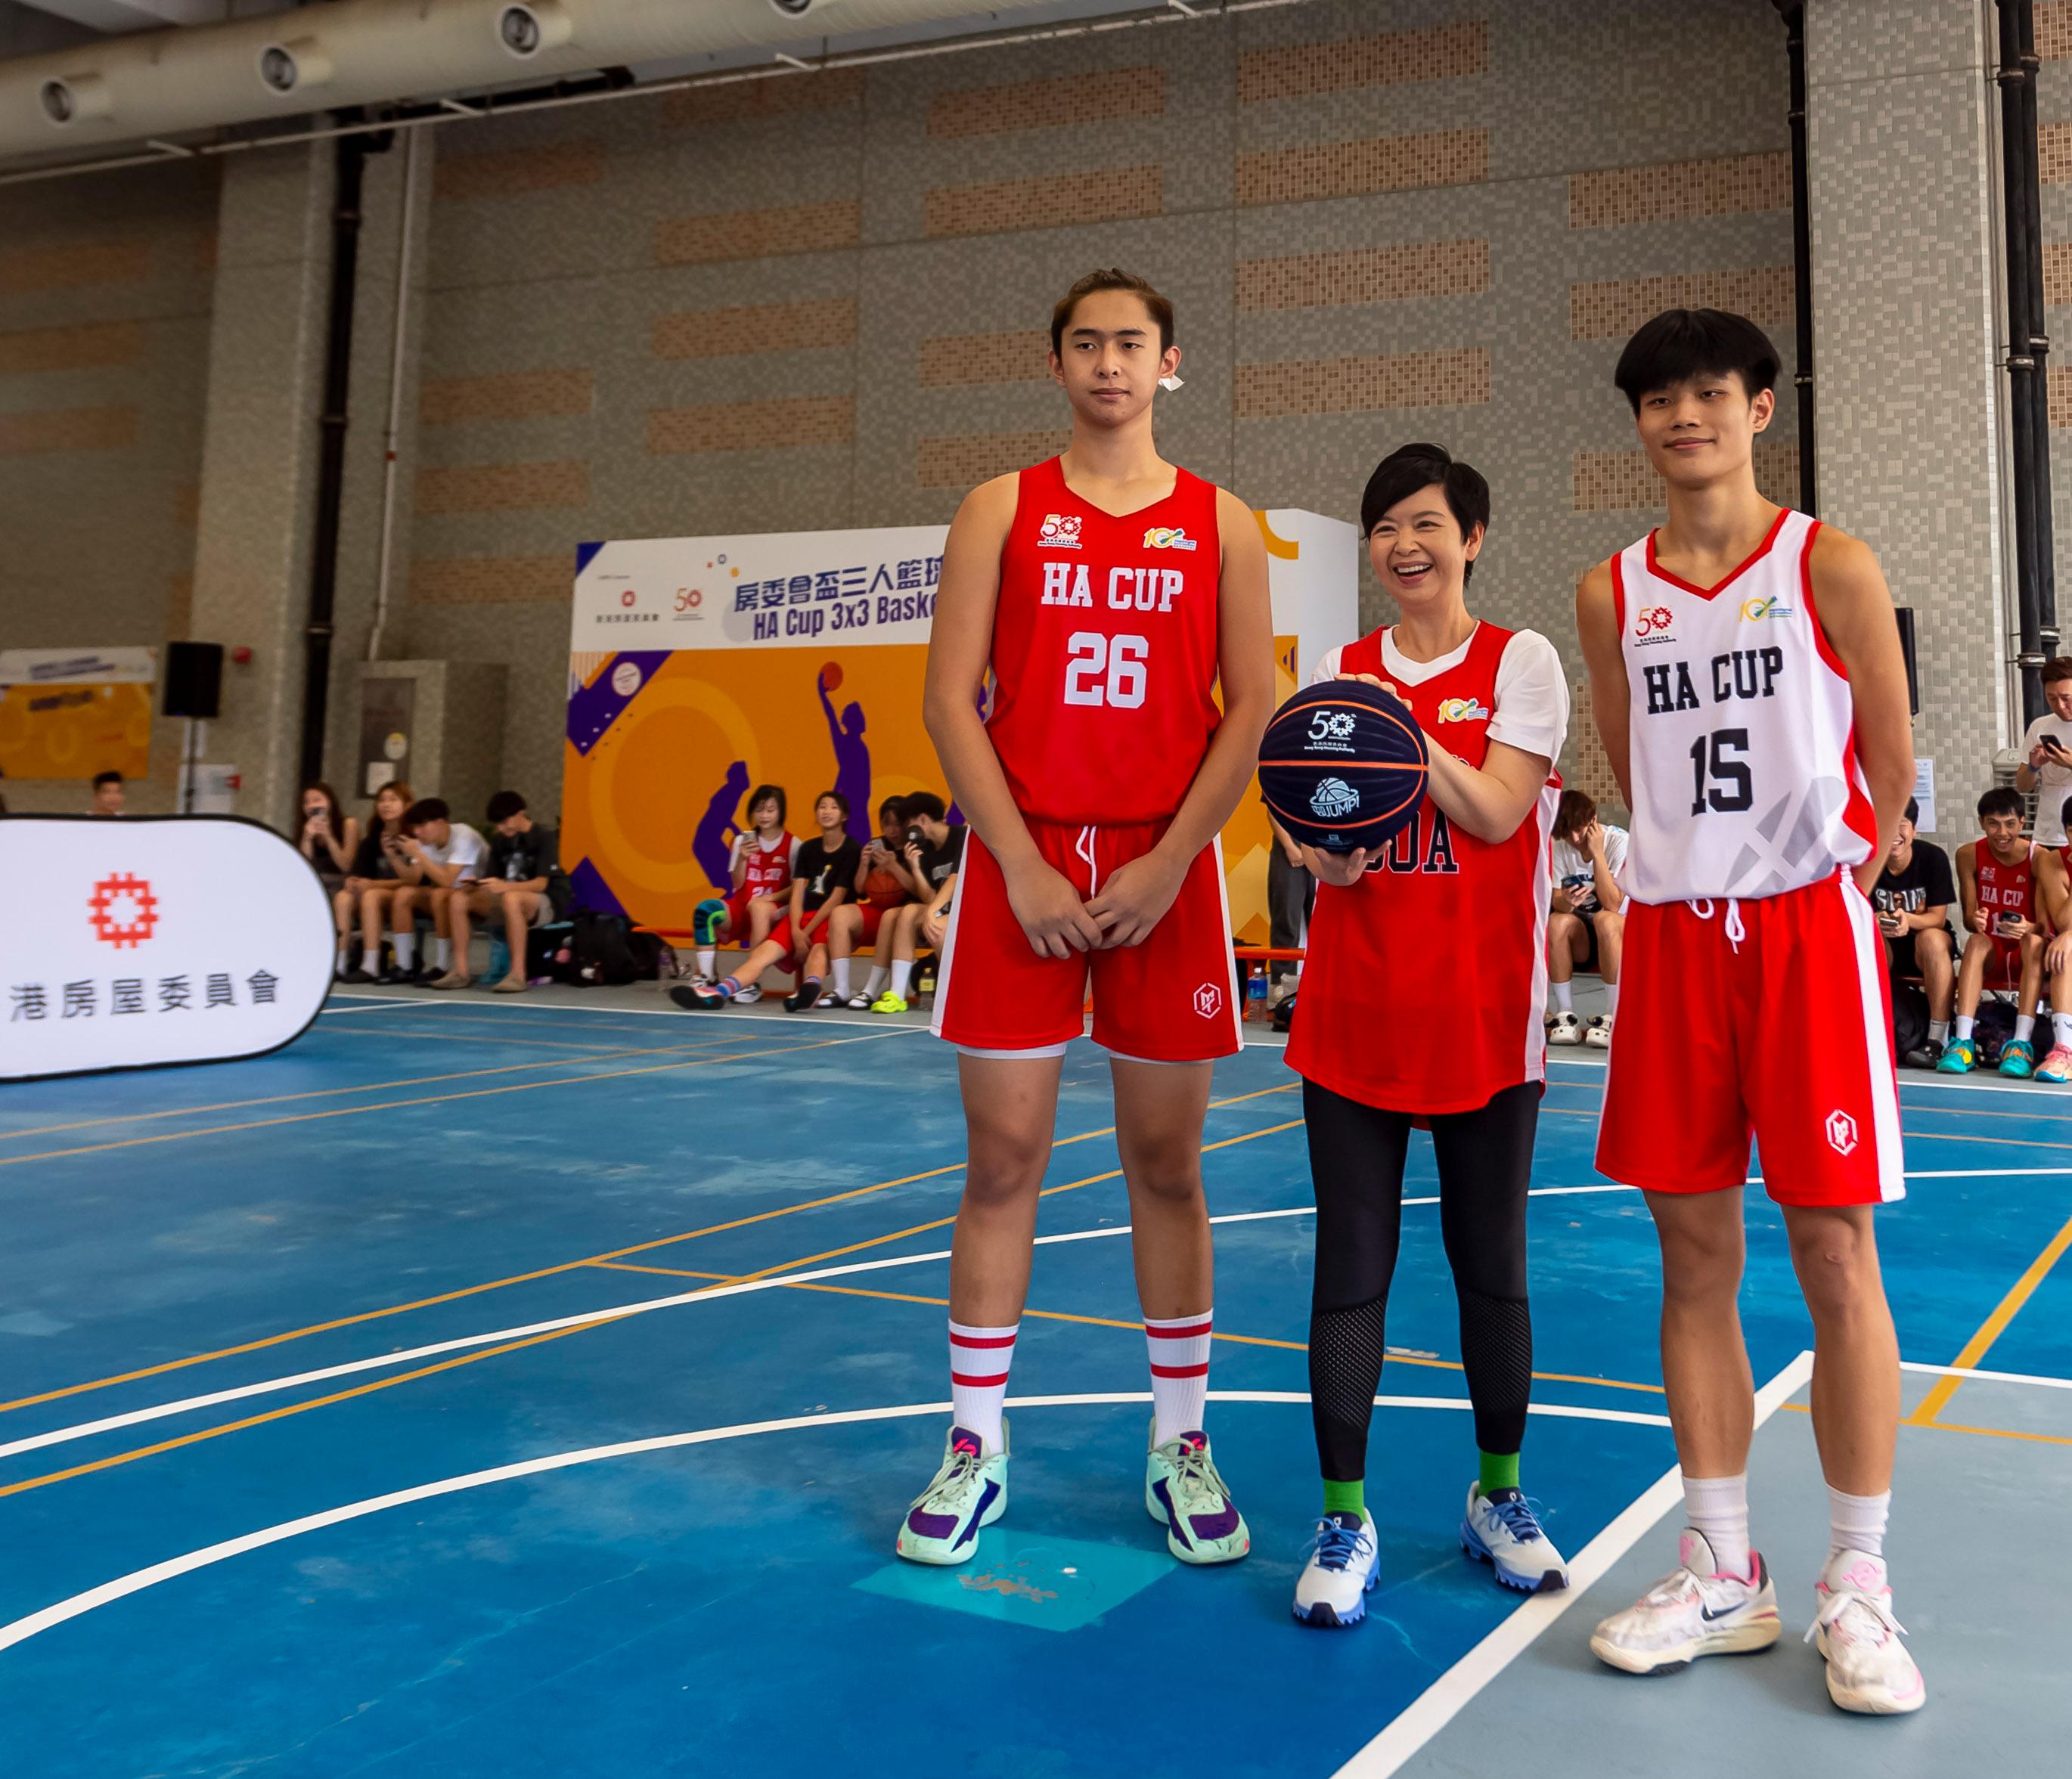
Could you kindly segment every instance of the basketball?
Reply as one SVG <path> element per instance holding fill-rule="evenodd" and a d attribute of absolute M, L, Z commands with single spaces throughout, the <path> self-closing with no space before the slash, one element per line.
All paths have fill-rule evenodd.
<path fill-rule="evenodd" d="M 1426 740 L 1408 707 L 1392 693 L 1356 680 L 1338 680 L 1301 688 L 1285 702 L 1269 723 L 1262 742 L 1259 778 L 1264 797 L 1277 821 L 1298 841 L 1334 853 L 1382 848 L 1412 821 L 1425 791 L 1428 771 Z"/>
<path fill-rule="evenodd" d="M 838 662 L 829 660 L 823 664 L 819 672 L 819 683 L 823 690 L 831 693 L 838 689 L 843 682 L 843 671 Z"/>

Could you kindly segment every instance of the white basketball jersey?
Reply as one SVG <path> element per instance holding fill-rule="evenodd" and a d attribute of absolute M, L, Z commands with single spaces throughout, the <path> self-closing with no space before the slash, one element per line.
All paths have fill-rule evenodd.
<path fill-rule="evenodd" d="M 1850 683 L 1815 613 L 1809 554 L 1819 522 L 1785 509 L 1756 553 L 1713 590 L 1700 589 L 1658 566 L 1652 532 L 1611 561 L 1629 688 L 1632 824 L 1622 887 L 1641 903 L 1769 897 L 1821 881 L 1868 857 L 1876 830 L 1866 784 L 1855 758 Z"/>

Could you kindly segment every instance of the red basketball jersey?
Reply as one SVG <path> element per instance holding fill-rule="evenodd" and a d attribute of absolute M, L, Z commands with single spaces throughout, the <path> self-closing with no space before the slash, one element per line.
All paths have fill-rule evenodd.
<path fill-rule="evenodd" d="M 1977 843 L 1974 860 L 1978 906 L 1988 916 L 1988 935 L 1995 933 L 1997 917 L 2003 914 L 2036 920 L 2033 843 L 2021 861 L 2011 865 L 1995 857 L 1989 842 L 1982 837 Z"/>
<path fill-rule="evenodd" d="M 1131 825 L 1165 820 L 1179 809 L 1221 717 L 1211 694 L 1217 677 L 1220 557 L 1216 488 L 1182 468 L 1168 497 L 1121 518 L 1081 500 L 1067 488 L 1059 458 L 1020 471 L 1017 511 L 1003 548 L 990 662 L 997 686 L 988 730 L 1017 805 L 1026 817 L 1058 824 Z"/>
<path fill-rule="evenodd" d="M 1560 779 L 1552 773 L 1536 803 L 1509 839 L 1490 844 L 1453 825 L 1427 795 L 1415 820 L 1350 888 L 1319 883 L 1286 1061 L 1305 1078 L 1363 1104 L 1427 1115 L 1473 1110 L 1514 1084 L 1544 1079 L 1545 935 L 1551 898 L 1551 833 Z M 1435 750 L 1442 749 L 1478 770 L 1486 758 L 1501 659 L 1513 633 L 1482 622 L 1457 665 L 1398 691 Z M 1379 630 L 1342 650 L 1339 671 L 1390 680 Z M 1391 1031 L 1385 1009 L 1416 1022 L 1416 1039 Z"/>
<path fill-rule="evenodd" d="M 742 890 L 751 897 L 777 894 L 787 889 L 791 878 L 793 858 L 800 841 L 788 832 L 783 833 L 779 845 L 765 851 L 758 836 L 751 832 L 742 836 L 739 845 L 747 863 Z"/>

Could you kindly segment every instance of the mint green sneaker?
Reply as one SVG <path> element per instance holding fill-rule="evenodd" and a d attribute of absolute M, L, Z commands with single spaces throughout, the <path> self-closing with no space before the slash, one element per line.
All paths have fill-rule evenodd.
<path fill-rule="evenodd" d="M 951 1567 L 967 1561 L 976 1552 L 980 1529 L 1000 1519 L 1006 1509 L 1008 1460 L 1006 1426 L 1003 1420 L 1001 1451 L 986 1456 L 978 1435 L 956 1426 L 947 1435 L 944 1461 L 927 1489 L 913 1502 L 898 1533 L 895 1547 L 898 1555 L 915 1563 Z"/>
<path fill-rule="evenodd" d="M 1971 1072 L 1976 1066 L 1976 1047 L 1972 1039 L 1958 1038 L 1951 1041 L 1945 1049 L 1937 1065 L 1937 1072 L 1956 1074 Z"/>
<path fill-rule="evenodd" d="M 1153 1445 L 1148 1452 L 1145 1503 L 1151 1517 L 1166 1527 L 1169 1550 L 1178 1559 L 1196 1565 L 1235 1562 L 1250 1550 L 1249 1530 L 1214 1464 L 1207 1434 L 1198 1430 L 1182 1434 L 1161 1445 Z M 1155 1418 L 1150 1432 L 1155 1436 Z"/>
<path fill-rule="evenodd" d="M 2033 1046 L 2029 1040 L 2015 1039 L 2008 1042 L 2003 1048 L 1999 1065 L 1999 1071 L 2002 1075 L 2018 1078 L 2027 1078 L 2035 1072 Z"/>

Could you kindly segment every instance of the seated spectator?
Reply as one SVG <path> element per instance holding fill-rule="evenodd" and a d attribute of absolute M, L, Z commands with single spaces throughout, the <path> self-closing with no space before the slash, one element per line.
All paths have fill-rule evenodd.
<path fill-rule="evenodd" d="M 405 912 L 393 936 L 395 966 L 379 976 L 384 932 L 397 917 L 396 890 L 414 877 L 406 878 L 401 869 L 408 861 L 402 848 L 402 818 L 414 799 L 408 783 L 394 781 L 380 789 L 374 799 L 373 815 L 359 842 L 333 906 L 338 938 L 337 980 L 351 984 L 409 982 L 415 977 L 415 937 L 413 920 Z M 363 942 L 359 967 L 349 970 L 351 942 L 356 919 Z"/>
<path fill-rule="evenodd" d="M 428 916 L 434 935 L 432 966 L 441 972 L 428 986 L 442 990 L 467 987 L 472 980 L 464 957 L 454 959 L 448 933 L 447 906 L 458 888 L 473 886 L 481 877 L 487 850 L 479 835 L 466 824 L 453 823 L 447 803 L 437 798 L 420 799 L 406 811 L 402 820 L 404 863 L 399 865 L 399 875 L 409 877 L 409 867 L 415 867 L 415 881 L 406 881 L 396 893 L 397 925 L 421 912 Z"/>
<path fill-rule="evenodd" d="M 2039 850 L 2035 861 L 2040 902 L 2053 932 L 2045 949 L 2045 968 L 2054 1034 L 2052 1049 L 2036 1069 L 2035 1080 L 2059 1085 L 2072 1079 L 2072 844 Z M 2061 821 L 2072 820 L 2072 798 L 2067 798 L 2060 807 Z"/>
<path fill-rule="evenodd" d="M 335 791 L 327 783 L 317 781 L 304 787 L 300 799 L 302 818 L 297 846 L 334 900 L 341 890 L 360 843 L 358 820 L 343 814 Z"/>
<path fill-rule="evenodd" d="M 749 797 L 750 830 L 735 836 L 730 865 L 732 887 L 722 913 L 717 914 L 696 933 L 697 968 L 693 985 L 711 985 L 717 945 L 724 942 L 745 943 L 748 951 L 757 949 L 783 914 L 800 841 L 786 830 L 787 797 L 781 786 L 758 785 Z M 760 998 L 761 989 L 750 977 L 750 989 L 740 997 L 750 1002 Z"/>
<path fill-rule="evenodd" d="M 862 847 L 855 881 L 856 898 L 841 906 L 831 914 L 829 938 L 835 989 L 824 1005 L 840 1004 L 853 1009 L 867 1009 L 890 981 L 890 968 L 886 957 L 890 945 L 878 948 L 882 923 L 888 914 L 919 896 L 919 885 L 901 856 L 906 818 L 904 800 L 896 796 L 886 799 L 879 805 L 880 833 Z M 874 947 L 874 968 L 864 989 L 851 994 L 849 967 L 854 949 L 860 943 Z"/>
<path fill-rule="evenodd" d="M 923 949 L 939 951 L 944 943 L 950 907 L 968 829 L 947 823 L 943 800 L 925 791 L 905 797 L 906 826 L 901 855 L 909 873 L 917 880 L 923 898 L 895 909 L 881 926 L 880 957 L 890 951 L 890 984 L 870 1006 L 874 1013 L 898 1013 L 908 1010 L 907 992 L 916 953 Z"/>
<path fill-rule="evenodd" d="M 98 816 L 120 816 L 125 812 L 125 784 L 122 774 L 113 770 L 105 770 L 96 774 L 92 782 L 92 803 L 88 813 Z"/>
<path fill-rule="evenodd" d="M 1297 949 L 1306 947 L 1306 926 L 1315 907 L 1316 881 L 1302 862 L 1299 846 L 1268 810 L 1273 843 L 1268 858 L 1268 894 L 1270 950 Z M 1275 1009 L 1275 1029 L 1287 1030 L 1302 969 L 1302 960 L 1272 959 L 1268 963 L 1269 1001 Z M 1294 986 L 1284 990 L 1284 983 L 1292 976 Z"/>
<path fill-rule="evenodd" d="M 671 990 L 672 999 L 685 1009 L 710 1010 L 745 998 L 744 989 L 771 967 L 792 968 L 800 976 L 800 984 L 786 1001 L 789 1011 L 808 1012 L 820 1004 L 827 969 L 829 920 L 852 894 L 861 863 L 861 848 L 847 835 L 848 799 L 832 791 L 822 793 L 815 807 L 820 836 L 799 847 L 790 887 L 788 913 L 764 940 L 750 950 L 740 969 L 717 984 Z"/>
<path fill-rule="evenodd" d="M 2022 762 L 2016 769 L 2015 789 L 2023 794 L 2037 795 L 2035 840 L 2045 846 L 2062 847 L 2068 840 L 2063 811 L 2072 794 L 2072 657 L 2057 656 L 2045 662 L 2040 673 L 2049 710 L 2028 725 L 2021 742 Z"/>
<path fill-rule="evenodd" d="M 1959 969 L 1955 998 L 1955 1032 L 1938 1063 L 1938 1071 L 1958 1074 L 1972 1071 L 1978 1058 L 1973 1033 L 1978 1007 L 1984 991 L 2012 989 L 2017 992 L 2015 1036 L 2003 1049 L 1999 1072 L 2020 1078 L 2033 1074 L 2034 1009 L 2041 987 L 2045 949 L 2035 869 L 2037 847 L 2023 835 L 2023 799 L 2014 789 L 2003 786 L 1985 792 L 1976 805 L 1984 835 L 1958 849 L 1955 876 L 1967 935 Z"/>
<path fill-rule="evenodd" d="M 1870 896 L 1888 951 L 1888 974 L 1895 990 L 1901 979 L 1919 974 L 1928 1000 L 1930 1021 L 1927 1043 L 1908 1052 L 1902 1060 L 1910 1066 L 1933 1070 L 1938 1063 L 1947 1037 L 1955 994 L 1955 949 L 1948 908 L 1957 899 L 1948 856 L 1934 843 L 1917 839 L 1918 802 L 1910 798 L 1897 829 L 1897 838 Z"/>
<path fill-rule="evenodd" d="M 486 816 L 492 830 L 483 876 L 473 885 L 457 884 L 446 904 L 447 928 L 457 970 L 465 981 L 471 941 L 471 914 L 501 918 L 511 959 L 505 977 L 494 985 L 494 992 L 523 992 L 527 987 L 527 938 L 530 929 L 563 918 L 571 899 L 569 886 L 559 864 L 557 832 L 532 822 L 522 795 L 506 789 L 490 799 Z"/>
<path fill-rule="evenodd" d="M 1625 862 L 1629 844 L 1628 831 L 1600 822 L 1595 801 L 1578 790 L 1564 791 L 1557 806 L 1552 847 L 1553 887 L 1547 940 L 1549 972 L 1556 1009 L 1547 1019 L 1548 1043 L 1608 1048 L 1617 1010 L 1623 934 L 1623 894 L 1615 878 Z M 1572 1009 L 1572 978 L 1577 970 L 1597 971 L 1605 986 L 1606 1010 L 1582 1025 Z"/>

